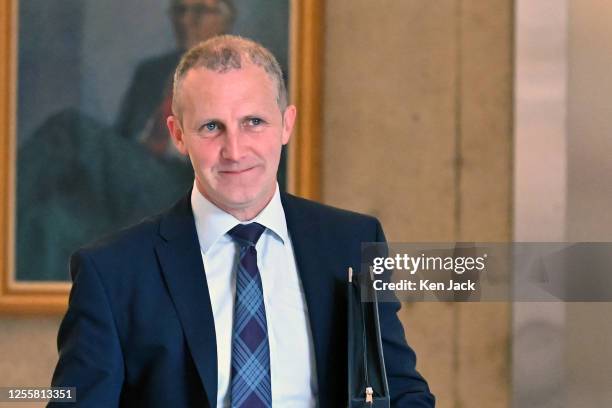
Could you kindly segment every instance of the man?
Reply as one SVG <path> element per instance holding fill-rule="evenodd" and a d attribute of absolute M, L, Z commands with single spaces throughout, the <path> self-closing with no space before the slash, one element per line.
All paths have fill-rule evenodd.
<path fill-rule="evenodd" d="M 172 407 L 347 407 L 346 269 L 360 264 L 360 243 L 385 240 L 377 219 L 317 204 L 279 192 L 276 176 L 282 146 L 290 140 L 297 109 L 287 103 L 287 93 L 277 61 L 264 47 L 239 37 L 220 36 L 194 47 L 182 58 L 174 77 L 173 115 L 166 120 L 177 151 L 189 157 L 195 172 L 194 189 L 170 210 L 74 255 L 71 265 L 74 283 L 69 308 L 58 335 L 60 357 L 52 385 L 75 386 L 81 406 Z M 425 382 L 415 369 L 415 355 L 406 343 L 397 315 L 398 303 L 380 303 L 380 324 L 393 407 L 432 407 L 435 402 Z"/>

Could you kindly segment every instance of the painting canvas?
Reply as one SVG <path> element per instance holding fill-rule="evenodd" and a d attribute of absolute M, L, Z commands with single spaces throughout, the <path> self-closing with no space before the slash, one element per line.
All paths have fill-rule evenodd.
<path fill-rule="evenodd" d="M 71 252 L 93 240 L 134 223 L 169 206 L 189 190 L 193 182 L 193 174 L 188 161 L 174 150 L 165 127 L 165 118 L 170 112 L 172 74 L 183 50 L 212 34 L 234 33 L 258 40 L 274 52 L 286 73 L 288 72 L 289 20 L 290 5 L 288 0 L 109 0 L 102 2 L 91 0 L 20 0 L 18 6 L 16 137 L 16 190 L 14 278 L 17 282 L 68 281 L 68 260 Z M 286 171 L 281 170 L 280 185 L 284 187 Z"/>

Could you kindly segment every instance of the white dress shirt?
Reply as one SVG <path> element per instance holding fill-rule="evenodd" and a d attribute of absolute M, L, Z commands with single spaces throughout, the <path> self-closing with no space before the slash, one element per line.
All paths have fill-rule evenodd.
<path fill-rule="evenodd" d="M 315 357 L 306 303 L 279 193 L 278 185 L 271 201 L 254 219 L 242 222 L 214 205 L 200 193 L 194 183 L 191 200 L 214 318 L 217 349 L 218 385 L 217 408 L 230 407 L 230 400 L 232 332 L 238 247 L 226 233 L 239 223 L 257 222 L 267 228 L 256 245 L 258 266 L 262 282 L 270 351 L 272 401 L 274 407 L 315 407 L 317 391 Z"/>

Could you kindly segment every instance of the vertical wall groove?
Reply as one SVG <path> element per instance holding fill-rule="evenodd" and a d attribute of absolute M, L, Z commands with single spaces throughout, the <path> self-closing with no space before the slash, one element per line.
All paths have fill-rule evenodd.
<path fill-rule="evenodd" d="M 454 241 L 461 240 L 461 206 L 462 202 L 461 191 L 462 172 L 461 174 L 462 158 L 461 152 L 462 140 L 462 65 L 462 0 L 455 0 L 455 70 L 454 87 L 455 97 L 454 108 L 455 112 L 454 119 L 454 158 L 453 165 L 454 183 L 453 187 L 454 195 Z M 458 381 L 460 370 L 458 357 L 460 352 L 459 335 L 458 337 L 461 310 L 453 302 L 452 306 L 453 324 L 452 360 L 453 378 L 452 388 L 453 404 L 455 408 L 460 408 L 459 389 L 459 381 Z"/>
<path fill-rule="evenodd" d="M 455 67 L 454 90 L 455 95 L 454 108 L 454 160 L 453 164 L 454 176 L 454 183 L 453 187 L 454 195 L 454 241 L 460 240 L 461 234 L 461 186 L 462 176 L 461 172 L 462 160 L 461 150 L 462 142 L 462 63 L 462 31 L 461 8 L 462 0 L 456 0 L 455 5 Z"/>

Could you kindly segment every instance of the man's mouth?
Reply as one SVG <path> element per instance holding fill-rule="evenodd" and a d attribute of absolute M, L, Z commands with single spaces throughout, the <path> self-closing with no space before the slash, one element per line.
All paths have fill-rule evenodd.
<path fill-rule="evenodd" d="M 254 166 L 242 169 L 235 169 L 221 170 L 220 169 L 219 174 L 233 176 L 245 174 L 254 169 L 256 167 Z"/>

